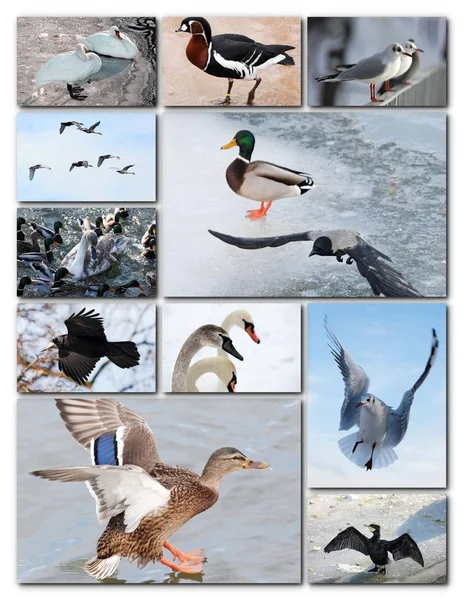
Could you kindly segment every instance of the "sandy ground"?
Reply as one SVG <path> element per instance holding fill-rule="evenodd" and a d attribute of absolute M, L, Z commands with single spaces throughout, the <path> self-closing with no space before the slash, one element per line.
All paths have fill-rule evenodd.
<path fill-rule="evenodd" d="M 301 106 L 301 18 L 279 18 L 263 17 L 243 18 L 219 17 L 211 18 L 207 17 L 212 29 L 212 35 L 227 33 L 240 33 L 265 44 L 286 44 L 295 46 L 295 50 L 288 52 L 295 60 L 295 66 L 273 66 L 262 73 L 262 82 L 256 91 L 255 106 Z M 224 99 L 227 88 L 227 79 L 217 78 L 206 74 L 191 64 L 186 57 L 185 50 L 191 35 L 174 32 L 180 25 L 183 17 L 170 17 L 162 19 L 162 103 L 167 106 L 214 106 Z M 233 85 L 231 106 L 241 106 L 246 105 L 248 94 L 255 82 L 250 80 L 243 81 L 237 80 Z"/>
<path fill-rule="evenodd" d="M 156 82 L 155 57 L 146 37 L 128 28 L 135 20 L 127 18 L 65 17 L 22 17 L 17 20 L 17 105 L 28 106 L 139 106 L 156 105 Z M 65 83 L 51 84 L 34 93 L 34 81 L 36 73 L 45 62 L 55 55 L 74 50 L 79 38 L 107 29 L 116 23 L 137 45 L 139 52 L 135 60 L 128 60 L 102 57 L 103 68 L 91 77 L 93 83 L 83 82 L 84 94 L 88 96 L 84 101 L 74 100 L 68 94 Z M 154 19 L 144 19 L 148 29 L 150 22 L 154 25 Z"/>

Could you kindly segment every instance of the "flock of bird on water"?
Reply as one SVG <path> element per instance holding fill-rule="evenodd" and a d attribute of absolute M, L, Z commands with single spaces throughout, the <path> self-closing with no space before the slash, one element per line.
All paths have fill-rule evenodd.
<path fill-rule="evenodd" d="M 65 256 L 58 265 L 53 248 L 65 244 L 61 232 L 68 230 L 61 221 L 55 221 L 52 229 L 38 223 L 26 221 L 24 217 L 17 217 L 17 262 L 23 266 L 31 269 L 33 276 L 25 276 L 20 279 L 17 290 L 18 296 L 23 296 L 28 286 L 34 286 L 34 295 L 45 296 L 68 296 L 73 297 L 87 295 L 101 297 L 108 295 L 125 296 L 128 290 L 136 288 L 139 292 L 138 296 L 146 296 L 146 293 L 156 287 L 156 223 L 151 223 L 143 235 L 138 245 L 141 250 L 138 259 L 153 265 L 153 271 L 147 271 L 143 284 L 135 278 L 114 288 L 109 282 L 97 283 L 91 279 L 106 272 L 119 260 L 125 249 L 134 244 L 134 240 L 123 234 L 123 224 L 126 219 L 130 219 L 130 208 L 119 208 L 113 213 L 98 217 L 93 225 L 87 217 L 78 219 L 82 234 L 81 239 Z M 22 227 L 28 227 L 33 231 L 28 240 Z"/>
<path fill-rule="evenodd" d="M 67 127 L 75 126 L 77 130 L 81 131 L 87 134 L 104 135 L 100 132 L 95 129 L 100 125 L 101 121 L 98 121 L 89 127 L 85 127 L 84 124 L 76 121 L 68 121 L 66 122 L 61 122 L 59 131 L 60 135 L 64 132 Z M 29 179 L 31 182 L 34 178 L 37 170 L 44 169 L 52 172 L 52 168 L 47 165 L 37 164 L 29 167 Z M 72 163 L 69 169 L 69 173 L 75 168 L 93 168 L 93 165 L 87 160 L 79 160 Z M 106 160 L 113 159 L 121 160 L 119 156 L 108 154 L 98 156 L 97 167 L 100 168 Z M 135 175 L 135 172 L 128 170 L 135 166 L 133 163 L 122 168 L 110 167 L 112 169 L 123 175 L 130 174 Z"/>

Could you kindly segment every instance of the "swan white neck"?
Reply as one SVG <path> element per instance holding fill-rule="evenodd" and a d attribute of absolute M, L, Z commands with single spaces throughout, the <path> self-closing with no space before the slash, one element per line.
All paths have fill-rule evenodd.
<path fill-rule="evenodd" d="M 85 260 L 89 246 L 89 241 L 86 234 L 88 232 L 84 232 L 81 239 L 75 258 L 72 264 L 69 269 L 74 275 L 78 279 L 82 278 L 84 267 Z"/>
<path fill-rule="evenodd" d="M 233 377 L 233 375 L 236 371 L 234 364 L 229 359 L 222 357 L 213 357 L 200 360 L 196 362 L 188 369 L 187 376 L 187 392 L 198 392 L 200 391 L 196 385 L 196 383 L 201 376 L 207 373 L 212 373 L 216 375 L 224 385 L 226 387 L 228 386 Z"/>
<path fill-rule="evenodd" d="M 244 319 L 248 322 L 253 322 L 251 315 L 247 311 L 240 309 L 233 311 L 226 316 L 221 326 L 223 329 L 229 333 L 231 329 L 235 326 L 240 328 L 245 329 Z M 220 357 L 226 357 L 228 354 L 219 348 L 216 354 Z"/>

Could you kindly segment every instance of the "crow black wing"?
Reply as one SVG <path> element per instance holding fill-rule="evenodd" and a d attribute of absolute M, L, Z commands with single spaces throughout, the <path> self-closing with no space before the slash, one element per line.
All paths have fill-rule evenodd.
<path fill-rule="evenodd" d="M 351 526 L 341 532 L 327 544 L 323 551 L 327 553 L 344 549 L 352 549 L 360 552 L 366 555 L 369 555 L 368 544 L 368 538 L 361 533 L 354 527 Z"/>
<path fill-rule="evenodd" d="M 103 324 L 103 318 L 97 313 L 93 309 L 87 312 L 85 308 L 78 313 L 73 313 L 65 322 L 69 335 L 75 337 L 93 337 L 102 340 L 106 340 Z"/>
<path fill-rule="evenodd" d="M 208 230 L 210 234 L 224 242 L 242 249 L 259 249 L 267 247 L 278 247 L 292 242 L 303 241 L 309 241 L 312 239 L 311 232 L 304 232 L 278 236 L 257 238 L 248 238 L 236 237 L 220 233 L 212 230 Z"/>
<path fill-rule="evenodd" d="M 397 561 L 406 558 L 411 558 L 422 566 L 424 567 L 424 560 L 421 552 L 417 544 L 409 534 L 405 533 L 399 537 L 392 541 L 386 542 L 386 548 L 392 555 L 394 560 Z"/>
<path fill-rule="evenodd" d="M 61 349 L 59 351 L 59 359 L 58 363 L 60 371 L 77 383 L 84 385 L 99 359 L 88 357 Z"/>
<path fill-rule="evenodd" d="M 361 237 L 357 236 L 357 245 L 345 249 L 345 252 L 356 262 L 357 268 L 360 274 L 367 279 L 375 296 L 382 294 L 386 297 L 422 297 L 422 295 L 406 280 L 402 274 L 388 263 L 392 261 L 388 256 L 382 253 L 366 242 Z"/>

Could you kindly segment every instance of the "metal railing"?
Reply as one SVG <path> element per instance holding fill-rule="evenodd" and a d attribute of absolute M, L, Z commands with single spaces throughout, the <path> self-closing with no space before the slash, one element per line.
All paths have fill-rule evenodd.
<path fill-rule="evenodd" d="M 397 106 L 420 107 L 445 107 L 447 104 L 447 65 L 444 63 L 440 65 L 415 76 L 415 81 L 410 85 L 395 85 L 396 92 L 389 92 L 383 95 L 384 100 L 381 104 L 370 102 L 366 106 Z"/>

